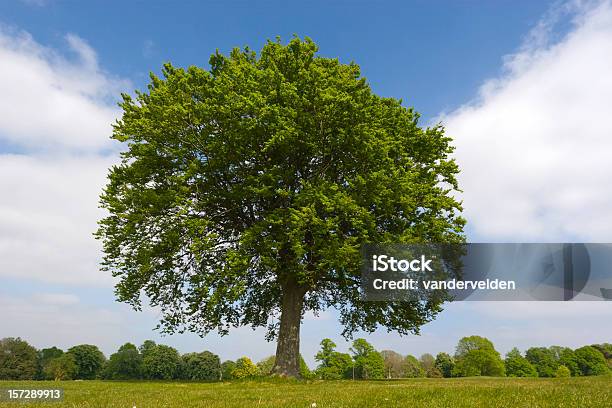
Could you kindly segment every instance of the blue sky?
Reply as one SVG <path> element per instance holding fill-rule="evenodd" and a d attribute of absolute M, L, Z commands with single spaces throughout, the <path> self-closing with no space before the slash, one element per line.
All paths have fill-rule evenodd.
<path fill-rule="evenodd" d="M 109 142 L 110 123 L 119 114 L 114 102 L 120 93 L 145 88 L 150 70 L 157 73 L 165 60 L 179 66 L 207 65 L 210 53 L 248 45 L 257 51 L 267 38 L 289 39 L 293 34 L 312 37 L 320 47 L 320 54 L 358 63 L 374 90 L 381 95 L 400 98 L 423 114 L 423 123 L 442 121 L 456 141 L 470 241 L 610 241 L 612 193 L 607 189 L 612 128 L 608 117 L 612 86 L 608 79 L 612 60 L 612 7 L 609 2 L 466 1 L 444 2 L 384 2 L 380 1 L 286 2 L 91 2 L 30 0 L 0 3 L 0 197 L 0 312 L 13 318 L 0 327 L 0 336 L 21 336 L 39 347 L 57 345 L 64 348 L 83 342 L 99 344 L 108 355 L 126 340 L 139 343 L 150 337 L 186 351 L 209 349 L 233 359 L 246 354 L 258 359 L 272 353 L 275 345 L 263 341 L 263 332 L 240 329 L 224 339 L 186 335 L 161 338 L 153 329 L 157 315 L 153 309 L 139 314 L 113 301 L 112 280 L 97 270 L 99 248 L 90 235 L 100 214 L 95 205 L 108 167 L 117 160 L 117 146 Z M 470 303 L 452 305 L 419 336 L 402 337 L 380 331 L 368 337 L 379 348 L 393 348 L 402 353 L 451 352 L 461 335 L 480 334 L 490 336 L 503 352 L 517 346 L 564 344 L 571 346 L 612 340 L 612 330 L 601 323 L 612 316 L 611 307 L 594 302 L 590 304 L 522 303 Z M 303 328 L 302 352 L 310 363 L 321 337 L 335 338 L 346 350 L 333 310 L 316 317 L 306 316 Z M 590 336 L 567 331 L 567 319 Z"/>

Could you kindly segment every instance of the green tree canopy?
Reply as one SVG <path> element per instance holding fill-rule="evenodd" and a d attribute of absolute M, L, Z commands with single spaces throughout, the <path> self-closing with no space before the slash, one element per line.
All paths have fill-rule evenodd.
<path fill-rule="evenodd" d="M 62 350 L 54 346 L 49 348 L 45 348 L 38 351 L 38 368 L 39 370 L 38 379 L 54 379 L 54 376 L 47 376 L 45 373 L 45 368 L 48 362 L 54 359 L 59 357 L 64 354 L 63 350 Z"/>
<path fill-rule="evenodd" d="M 315 356 L 315 360 L 319 362 L 319 365 L 316 370 L 316 374 L 319 378 L 326 379 L 332 379 L 351 378 L 353 371 L 353 361 L 350 355 L 346 353 L 342 353 L 335 351 L 336 344 L 331 339 L 323 339 L 321 342 L 321 349 Z"/>
<path fill-rule="evenodd" d="M 236 360 L 235 366 L 232 372 L 232 377 L 238 379 L 243 379 L 256 377 L 260 375 L 260 373 L 257 367 L 250 358 L 246 357 L 242 357 Z"/>
<path fill-rule="evenodd" d="M 379 379 L 384 378 L 384 360 L 381 354 L 369 343 L 364 338 L 360 338 L 353 341 L 351 349 L 355 370 L 355 378 L 364 379 Z"/>
<path fill-rule="evenodd" d="M 536 369 L 540 377 L 554 377 L 559 364 L 555 357 L 556 355 L 555 351 L 544 347 L 532 347 L 526 351 L 525 357 Z"/>
<path fill-rule="evenodd" d="M 455 364 L 454 360 L 449 354 L 442 352 L 437 354 L 435 362 L 436 367 L 439 369 L 443 376 L 443 377 L 448 378 L 452 376 L 452 372 L 454 368 Z"/>
<path fill-rule="evenodd" d="M 73 356 L 76 364 L 76 372 L 74 376 L 75 379 L 94 379 L 98 377 L 105 363 L 106 359 L 103 353 L 94 345 L 84 344 L 72 347 L 66 352 Z"/>
<path fill-rule="evenodd" d="M 418 359 L 411 355 L 407 355 L 404 360 L 403 365 L 403 377 L 408 378 L 415 378 L 426 377 L 426 372 L 422 367 Z"/>
<path fill-rule="evenodd" d="M 146 350 L 147 351 L 143 354 L 142 365 L 142 370 L 144 378 L 158 380 L 168 380 L 178 378 L 181 372 L 181 359 L 177 350 L 167 345 L 156 345 Z"/>
<path fill-rule="evenodd" d="M 317 56 L 318 47 L 310 40 L 293 39 L 286 45 L 268 41 L 259 54 L 247 49 L 235 49 L 228 55 L 212 54 L 209 68 L 163 66 L 163 79 L 153 75 L 146 91 L 137 93 L 136 99 L 123 94 L 122 117 L 114 127 L 113 138 L 125 144 L 121 163 L 112 168 L 100 202 L 110 215 L 101 220 L 97 235 L 103 242 L 103 268 L 117 278 L 116 297 L 140 310 L 143 295 L 162 311 L 161 326 L 164 331 L 189 330 L 203 335 L 214 329 L 224 335 L 230 328 L 244 325 L 268 327 L 268 340 L 277 336 L 276 373 L 299 375 L 299 331 L 303 313 L 337 307 L 346 337 L 358 330 L 371 332 L 381 325 L 402 334 L 415 333 L 438 313 L 444 297 L 431 295 L 407 302 L 365 302 L 360 295 L 360 245 L 368 243 L 463 242 L 463 221 L 456 198 L 458 168 L 452 157 L 451 140 L 440 126 L 420 128 L 418 114 L 395 99 L 375 96 L 356 64 Z M 268 318 L 280 313 L 280 320 Z"/>
<path fill-rule="evenodd" d="M 538 375 L 537 371 L 533 365 L 524 357 L 522 356 L 520 352 L 517 348 L 514 348 L 509 352 L 507 354 L 504 362 L 505 366 L 506 375 L 510 377 L 537 377 Z"/>
<path fill-rule="evenodd" d="M 229 360 L 225 361 L 221 364 L 221 379 L 224 380 L 230 380 L 234 378 L 232 372 L 233 374 L 233 370 L 236 368 L 236 364 L 234 361 Z"/>
<path fill-rule="evenodd" d="M 182 356 L 183 364 L 183 374 L 182 378 L 190 380 L 209 381 L 215 381 L 220 379 L 221 362 L 218 355 L 208 351 L 205 351 L 200 353 L 189 353 Z"/>
<path fill-rule="evenodd" d="M 45 365 L 43 371 L 45 378 L 52 379 L 56 381 L 67 380 L 73 379 L 77 373 L 77 367 L 74 355 L 69 353 L 65 353 L 48 361 Z"/>
<path fill-rule="evenodd" d="M 576 360 L 582 374 L 586 376 L 591 375 L 602 375 L 609 372 L 606 361 L 602 353 L 601 353 L 595 348 L 591 346 L 585 346 L 575 350 Z"/>
<path fill-rule="evenodd" d="M 453 376 L 461 377 L 476 376 L 505 376 L 505 367 L 500 355 L 495 349 L 493 343 L 489 340 L 483 337 L 477 336 L 469 336 L 461 339 L 458 343 L 455 356 L 456 363 L 453 372 Z"/>
<path fill-rule="evenodd" d="M 107 364 L 104 370 L 104 377 L 108 379 L 124 380 L 141 378 L 142 372 L 142 356 L 136 346 L 130 343 L 126 343 L 120 347 L 118 351 L 110 356 Z"/>
<path fill-rule="evenodd" d="M 555 377 L 560 378 L 567 378 L 571 376 L 571 374 L 570 369 L 563 365 L 560 365 L 557 369 L 555 373 Z"/>
<path fill-rule="evenodd" d="M 0 340 L 0 380 L 34 380 L 38 372 L 38 355 L 36 349 L 20 338 L 4 338 Z"/>

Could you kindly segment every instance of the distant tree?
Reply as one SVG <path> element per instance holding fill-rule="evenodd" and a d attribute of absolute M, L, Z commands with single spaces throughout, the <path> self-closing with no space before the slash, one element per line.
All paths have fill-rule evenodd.
<path fill-rule="evenodd" d="M 612 344 L 610 343 L 604 343 L 602 344 L 595 344 L 591 346 L 595 348 L 603 354 L 605 359 L 606 359 L 609 370 L 612 371 Z"/>
<path fill-rule="evenodd" d="M 221 379 L 224 380 L 230 380 L 234 378 L 233 376 L 233 372 L 236 367 L 236 363 L 234 361 L 228 360 L 224 361 L 221 365 Z"/>
<path fill-rule="evenodd" d="M 537 370 L 539 377 L 554 377 L 554 376 L 559 365 L 559 363 L 556 359 L 556 355 L 555 351 L 544 347 L 532 347 L 526 351 L 525 357 Z"/>
<path fill-rule="evenodd" d="M 448 378 L 452 376 L 452 372 L 454 368 L 455 364 L 453 357 L 446 353 L 440 351 L 436 357 L 435 365 L 439 369 L 443 376 L 443 377 Z"/>
<path fill-rule="evenodd" d="M 560 365 L 557 369 L 555 373 L 555 377 L 558 378 L 567 378 L 571 376 L 571 372 L 570 371 L 566 366 L 562 365 Z"/>
<path fill-rule="evenodd" d="M 433 367 L 435 366 L 435 359 L 431 354 L 427 353 L 424 353 L 419 359 L 419 361 L 426 373 Z"/>
<path fill-rule="evenodd" d="M 59 357 L 64 354 L 63 350 L 56 347 L 52 347 L 48 348 L 45 348 L 38 351 L 38 372 L 37 379 L 53 379 L 53 377 L 47 377 L 44 372 L 44 369 L 47 363 L 51 360 Z"/>
<path fill-rule="evenodd" d="M 96 379 L 101 372 L 106 360 L 104 354 L 94 345 L 85 344 L 72 347 L 66 352 L 73 356 L 76 364 L 77 370 L 74 377 L 76 379 Z"/>
<path fill-rule="evenodd" d="M 453 370 L 453 377 L 459 377 L 484 376 L 505 376 L 505 366 L 498 352 L 489 350 L 470 350 L 460 358 L 456 358 L 456 364 Z"/>
<path fill-rule="evenodd" d="M 472 336 L 464 337 L 460 339 L 456 348 L 455 358 L 460 358 L 464 356 L 469 352 L 473 350 L 495 350 L 493 343 L 489 339 L 479 336 Z"/>
<path fill-rule="evenodd" d="M 104 369 L 104 378 L 119 380 L 140 379 L 142 375 L 142 356 L 136 346 L 130 343 L 127 343 L 122 345 L 117 352 L 111 355 Z"/>
<path fill-rule="evenodd" d="M 603 343 L 601 344 L 596 344 L 590 345 L 593 347 L 603 354 L 605 359 L 607 360 L 612 359 L 612 343 Z"/>
<path fill-rule="evenodd" d="M 425 377 L 426 374 L 419 361 L 417 358 L 411 355 L 407 355 L 404 360 L 403 365 L 402 374 L 403 372 L 403 377 L 408 378 L 416 378 Z"/>
<path fill-rule="evenodd" d="M 39 371 L 38 366 L 38 355 L 36 349 L 20 338 L 4 338 L 0 340 L 0 380 L 30 380 L 35 379 Z"/>
<path fill-rule="evenodd" d="M 350 355 L 348 354 L 335 351 L 336 344 L 331 339 L 323 339 L 321 342 L 321 349 L 315 356 L 315 360 L 320 363 L 315 372 L 317 377 L 324 379 L 332 379 L 351 378 L 353 370 L 353 361 Z"/>
<path fill-rule="evenodd" d="M 219 356 L 208 351 L 205 351 L 200 353 L 189 353 L 182 356 L 183 364 L 183 378 L 188 380 L 209 381 L 215 381 L 220 379 L 220 375 L 221 365 Z"/>
<path fill-rule="evenodd" d="M 456 363 L 453 372 L 453 376 L 461 377 L 476 376 L 505 376 L 505 367 L 500 355 L 495 349 L 492 342 L 484 337 L 476 336 L 469 336 L 461 339 L 458 343 L 456 350 L 455 359 Z"/>
<path fill-rule="evenodd" d="M 153 350 L 155 348 L 156 344 L 153 340 L 145 340 L 141 346 L 139 347 L 139 351 L 142 356 L 144 357 L 148 352 Z"/>
<path fill-rule="evenodd" d="M 559 356 L 558 363 L 564 366 L 570 370 L 571 376 L 580 376 L 582 375 L 575 352 L 571 348 L 563 347 L 559 352 Z"/>
<path fill-rule="evenodd" d="M 514 348 L 509 352 L 507 354 L 504 362 L 505 366 L 506 375 L 510 377 L 537 377 L 538 375 L 537 371 L 533 365 L 524 357 L 522 356 L 520 352 L 517 348 Z"/>
<path fill-rule="evenodd" d="M 402 367 L 404 359 L 404 356 L 394 351 L 390 350 L 384 350 L 380 352 L 384 360 L 385 372 L 385 378 L 402 378 Z"/>
<path fill-rule="evenodd" d="M 77 367 L 74 355 L 69 353 L 65 353 L 46 362 L 44 368 L 44 377 L 57 381 L 73 379 L 77 372 Z"/>
<path fill-rule="evenodd" d="M 143 356 L 142 363 L 142 369 L 144 378 L 148 379 L 163 380 L 168 380 L 177 378 L 180 374 L 181 368 L 181 361 L 180 356 L 177 350 L 169 346 L 163 345 L 155 345 L 154 347 L 147 349 Z"/>
<path fill-rule="evenodd" d="M 355 367 L 355 378 L 364 379 L 379 379 L 384 378 L 384 360 L 381 354 L 368 342 L 364 338 L 359 338 L 353 341 L 351 349 L 353 359 Z"/>
<path fill-rule="evenodd" d="M 442 371 L 441 371 L 434 365 L 429 368 L 425 374 L 426 377 L 429 378 L 440 378 L 445 377 L 442 375 Z"/>
<path fill-rule="evenodd" d="M 245 356 L 240 358 L 236 360 L 236 364 L 234 369 L 232 373 L 233 378 L 239 379 L 243 379 L 256 377 L 260 375 L 260 373 L 257 367 L 251 360 L 251 359 Z"/>
<path fill-rule="evenodd" d="M 575 352 L 577 363 L 583 375 L 587 376 L 594 375 L 601 375 L 609 372 L 604 355 L 595 348 L 591 346 L 585 346 L 575 350 Z"/>
<path fill-rule="evenodd" d="M 260 361 L 256 364 L 261 375 L 266 376 L 271 374 L 274 366 L 275 361 L 275 357 L 276 356 L 272 355 L 270 356 L 265 358 Z"/>
<path fill-rule="evenodd" d="M 364 302 L 360 296 L 360 245 L 373 242 L 464 242 L 460 201 L 456 199 L 458 166 L 454 160 L 451 140 L 440 125 L 420 127 L 417 113 L 394 98 L 376 96 L 355 63 L 348 64 L 318 55 L 318 46 L 309 39 L 294 38 L 286 44 L 269 40 L 258 54 L 249 49 L 234 49 L 228 56 L 217 52 L 210 59 L 210 67 L 182 69 L 165 63 L 162 78 L 152 76 L 148 87 L 134 98 L 124 93 L 121 105 L 123 116 L 114 126 L 113 138 L 123 144 L 122 161 L 111 168 L 101 202 L 107 213 L 96 236 L 103 241 L 103 269 L 115 276 L 117 299 L 139 309 L 143 293 L 161 310 L 161 326 L 166 333 L 186 329 L 203 335 L 214 329 L 224 334 L 233 326 L 268 327 L 268 338 L 277 338 L 276 374 L 298 376 L 300 327 L 303 313 L 338 306 L 345 337 L 359 330 L 370 332 L 380 326 L 405 334 L 413 333 L 436 316 L 447 296 L 426 292 L 411 302 Z M 279 315 L 278 324 L 268 325 L 270 315 Z"/>

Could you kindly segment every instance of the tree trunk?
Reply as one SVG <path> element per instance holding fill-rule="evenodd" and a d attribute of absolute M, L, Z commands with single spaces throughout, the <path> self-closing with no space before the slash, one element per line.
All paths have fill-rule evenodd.
<path fill-rule="evenodd" d="M 297 285 L 296 281 L 290 281 L 283 286 L 280 323 L 278 335 L 275 362 L 273 373 L 278 375 L 290 377 L 300 377 L 299 367 L 300 357 L 299 350 L 300 334 L 300 330 L 302 311 L 305 290 Z"/>

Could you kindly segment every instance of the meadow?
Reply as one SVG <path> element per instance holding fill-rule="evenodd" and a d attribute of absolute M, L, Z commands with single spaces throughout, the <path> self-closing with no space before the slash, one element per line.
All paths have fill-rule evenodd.
<path fill-rule="evenodd" d="M 13 381 L 0 382 L 0 388 L 43 388 L 62 387 L 65 391 L 64 401 L 40 403 L 0 402 L 0 407 L 48 406 L 53 408 L 84 407 L 101 408 L 194 407 L 218 408 L 243 407 L 339 408 L 344 407 L 367 408 L 416 407 L 552 407 L 559 408 L 612 407 L 612 376 L 602 377 L 583 377 L 562 379 L 490 378 L 419 379 L 366 381 L 314 381 L 304 382 L 279 380 L 243 381 L 212 383 L 162 382 L 73 381 L 55 382 Z"/>

